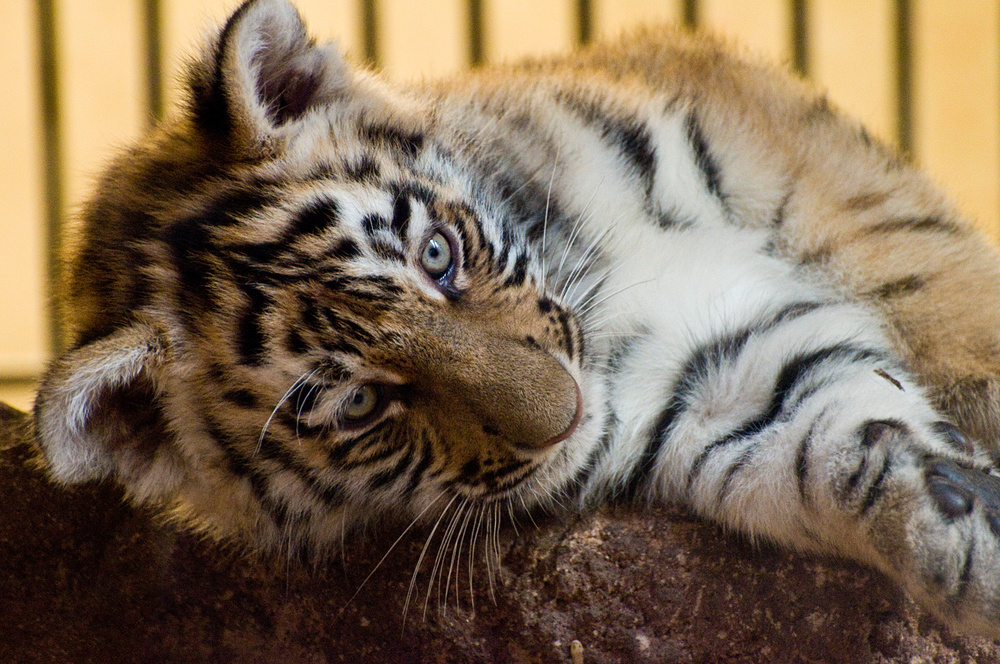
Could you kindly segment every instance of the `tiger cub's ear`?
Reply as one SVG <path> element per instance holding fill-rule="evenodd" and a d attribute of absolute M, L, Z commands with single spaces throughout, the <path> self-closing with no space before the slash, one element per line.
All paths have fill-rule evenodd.
<path fill-rule="evenodd" d="M 192 112 L 200 129 L 230 141 L 234 146 L 251 148 L 263 146 L 276 129 L 301 117 L 313 108 L 325 105 L 345 95 L 350 83 L 351 73 L 338 50 L 332 45 L 318 45 L 310 38 L 296 9 L 285 0 L 249 0 L 236 10 L 205 57 L 193 67 L 190 80 Z"/>
<path fill-rule="evenodd" d="M 77 483 L 113 476 L 125 484 L 134 496 L 142 499 L 162 495 L 181 478 L 174 435 L 168 430 L 158 399 L 167 355 L 164 341 L 155 329 L 147 325 L 135 323 L 112 334 L 64 354 L 49 367 L 35 403 L 35 432 L 52 476 L 59 481 Z"/>

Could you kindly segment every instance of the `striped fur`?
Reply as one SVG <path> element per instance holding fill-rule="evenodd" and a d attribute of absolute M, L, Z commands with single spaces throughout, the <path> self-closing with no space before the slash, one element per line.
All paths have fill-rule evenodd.
<path fill-rule="evenodd" d="M 191 69 L 189 105 L 114 162 L 86 211 L 65 304 L 76 334 L 72 348 L 52 364 L 36 405 L 37 432 L 54 478 L 69 483 L 114 476 L 138 502 L 155 502 L 193 527 L 263 548 L 323 553 L 359 523 L 385 516 L 429 522 L 448 515 L 447 539 L 475 536 L 497 510 L 584 506 L 611 499 L 682 501 L 699 514 L 758 538 L 854 558 L 891 574 L 943 618 L 968 630 L 1000 635 L 1000 481 L 991 469 L 998 425 L 1000 261 L 923 176 L 800 83 L 773 69 L 734 58 L 715 43 L 662 30 L 640 32 L 573 56 L 475 72 L 450 81 L 403 88 L 351 66 L 331 47 L 311 43 L 294 9 L 280 0 L 253 0 L 241 6 Z"/>

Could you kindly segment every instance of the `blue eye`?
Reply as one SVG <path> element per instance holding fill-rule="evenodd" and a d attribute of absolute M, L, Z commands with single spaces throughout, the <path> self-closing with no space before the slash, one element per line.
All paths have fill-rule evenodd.
<path fill-rule="evenodd" d="M 453 257 L 450 243 L 443 233 L 439 231 L 429 238 L 421 254 L 420 261 L 422 266 L 429 276 L 435 280 L 439 280 L 447 276 L 453 265 Z"/>

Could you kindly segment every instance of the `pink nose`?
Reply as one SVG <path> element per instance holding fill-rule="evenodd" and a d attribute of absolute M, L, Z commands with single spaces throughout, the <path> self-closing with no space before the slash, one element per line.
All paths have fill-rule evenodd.
<path fill-rule="evenodd" d="M 581 421 L 583 406 L 582 395 L 578 385 L 576 387 L 576 410 L 573 419 L 565 430 L 561 433 L 546 441 L 537 447 L 543 448 L 555 445 L 569 438 L 574 432 Z"/>

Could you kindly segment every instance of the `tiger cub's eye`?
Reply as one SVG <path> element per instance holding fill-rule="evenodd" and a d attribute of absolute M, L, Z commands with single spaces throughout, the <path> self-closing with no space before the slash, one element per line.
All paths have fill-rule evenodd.
<path fill-rule="evenodd" d="M 351 423 L 356 423 L 373 415 L 379 407 L 381 399 L 381 392 L 376 385 L 365 384 L 356 389 L 349 398 L 343 417 L 344 421 Z"/>
<path fill-rule="evenodd" d="M 429 276 L 437 280 L 441 279 L 447 275 L 451 268 L 453 261 L 450 243 L 443 233 L 437 232 L 430 238 L 425 246 L 420 258 L 421 264 Z"/>

